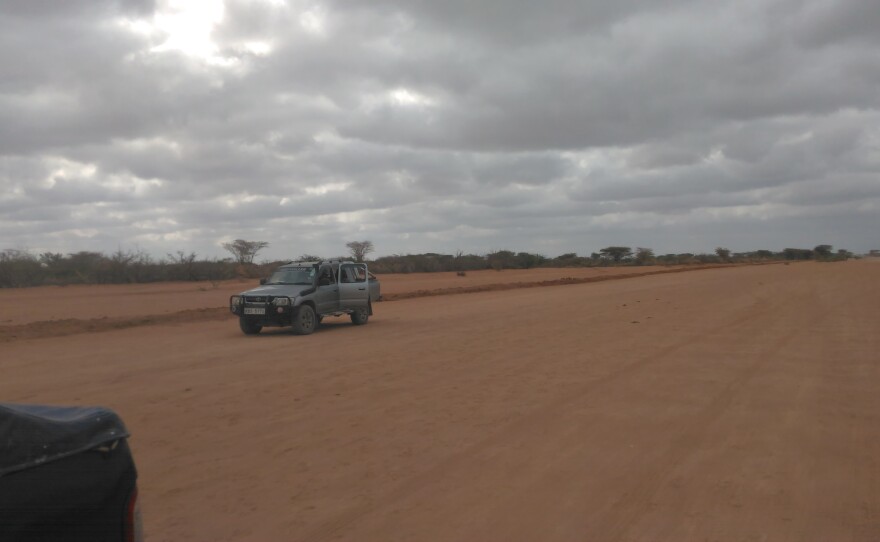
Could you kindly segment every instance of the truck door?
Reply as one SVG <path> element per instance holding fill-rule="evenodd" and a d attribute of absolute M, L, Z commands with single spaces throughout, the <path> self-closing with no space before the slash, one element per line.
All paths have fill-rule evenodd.
<path fill-rule="evenodd" d="M 324 266 L 319 269 L 318 276 L 318 283 L 315 294 L 315 301 L 318 314 L 325 314 L 335 312 L 339 310 L 339 286 L 336 281 L 336 279 L 330 266 Z"/>
<path fill-rule="evenodd" d="M 368 306 L 369 299 L 367 266 L 366 264 L 352 263 L 347 263 L 340 266 L 339 284 L 340 304 L 340 309 L 354 309 Z"/>

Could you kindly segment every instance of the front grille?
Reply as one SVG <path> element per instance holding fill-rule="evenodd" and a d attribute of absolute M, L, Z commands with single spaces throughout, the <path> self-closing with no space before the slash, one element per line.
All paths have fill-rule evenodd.
<path fill-rule="evenodd" d="M 244 300 L 247 303 L 269 303 L 269 296 L 245 296 Z"/>

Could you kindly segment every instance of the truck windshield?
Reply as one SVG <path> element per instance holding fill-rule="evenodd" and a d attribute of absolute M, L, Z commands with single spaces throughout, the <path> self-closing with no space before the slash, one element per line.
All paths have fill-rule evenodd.
<path fill-rule="evenodd" d="M 267 280 L 266 284 L 280 284 L 303 285 L 312 285 L 314 280 L 315 270 L 313 267 L 302 267 L 300 268 L 282 268 L 275 271 Z"/>

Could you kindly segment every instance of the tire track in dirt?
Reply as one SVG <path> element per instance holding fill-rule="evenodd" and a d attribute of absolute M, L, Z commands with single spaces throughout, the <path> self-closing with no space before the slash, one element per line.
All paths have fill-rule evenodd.
<path fill-rule="evenodd" d="M 623 540 L 640 514 L 649 509 L 653 498 L 663 487 L 670 473 L 685 460 L 698 443 L 704 440 L 709 430 L 723 415 L 741 392 L 759 375 L 761 368 L 787 347 L 803 332 L 796 327 L 778 339 L 773 346 L 756 357 L 755 361 L 748 365 L 717 394 L 695 421 L 676 436 L 664 452 L 649 463 L 644 463 L 639 467 L 643 474 L 638 477 L 639 482 L 635 486 L 624 491 L 622 497 L 616 500 L 602 518 L 603 523 L 609 526 L 605 532 L 609 535 L 607 540 Z M 806 328 L 811 329 L 818 323 L 825 319 L 825 315 L 819 315 Z"/>
<path fill-rule="evenodd" d="M 77 334 L 110 331 L 149 325 L 170 325 L 197 322 L 218 321 L 229 317 L 229 310 L 225 306 L 193 309 L 166 314 L 158 314 L 133 317 L 108 317 L 93 319 L 67 319 L 31 322 L 26 324 L 0 326 L 0 343 L 18 340 L 65 336 Z M 427 297 L 468 294 L 529 288 L 560 286 L 639 278 L 647 276 L 757 265 L 773 265 L 771 264 L 728 264 L 699 266 L 651 271 L 622 275 L 614 275 L 580 278 L 568 277 L 547 281 L 500 283 L 468 287 L 445 288 L 430 290 L 420 290 L 383 295 L 380 301 L 385 302 Z"/>
<path fill-rule="evenodd" d="M 170 314 L 150 315 L 134 317 L 109 317 L 85 320 L 79 319 L 67 319 L 32 322 L 27 324 L 0 326 L 0 343 L 18 340 L 65 336 L 86 333 L 110 331 L 149 325 L 163 325 L 222 320 L 228 316 L 229 310 L 224 307 L 210 308 L 191 309 Z"/>
<path fill-rule="evenodd" d="M 489 471 L 501 463 L 498 457 L 507 447 L 501 445 L 518 435 L 540 434 L 540 429 L 546 429 L 553 412 L 571 410 L 573 404 L 586 400 L 591 401 L 592 392 L 605 389 L 637 373 L 649 365 L 671 356 L 708 336 L 737 333 L 743 328 L 760 327 L 759 318 L 774 312 L 778 303 L 772 304 L 770 299 L 763 298 L 755 301 L 750 309 L 708 330 L 695 331 L 660 349 L 596 378 L 548 403 L 472 445 L 391 488 L 372 504 L 364 504 L 339 513 L 339 515 L 296 539 L 311 542 L 322 542 L 346 537 L 361 520 L 367 520 L 382 508 L 393 508 L 393 503 L 399 503 L 418 495 L 444 476 L 451 484 L 457 472 L 461 472 L 463 466 L 477 462 L 481 467 L 480 471 Z M 677 464 L 684 459 L 688 448 L 684 444 L 698 439 L 724 411 L 736 395 L 755 376 L 766 359 L 762 356 L 739 373 L 709 404 L 696 422 L 681 432 L 658 460 L 642 466 L 646 472 L 653 472 L 659 464 Z M 623 492 L 624 498 L 615 502 L 608 513 L 608 522 L 612 525 L 613 539 L 620 539 L 638 511 L 649 504 L 651 496 L 660 488 L 667 471 L 661 470 L 652 476 L 644 478 L 637 486 Z M 774 345 L 773 352 L 781 350 L 798 334 L 793 330 Z M 633 510 L 633 497 L 638 503 Z M 530 458 L 524 457 L 523 464 L 527 463 Z"/>

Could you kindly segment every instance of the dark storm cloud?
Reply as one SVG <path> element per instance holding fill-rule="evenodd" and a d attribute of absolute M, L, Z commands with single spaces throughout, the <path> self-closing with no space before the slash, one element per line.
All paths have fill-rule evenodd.
<path fill-rule="evenodd" d="M 522 149 L 575 149 L 590 146 L 629 145 L 649 139 L 709 129 L 721 122 L 803 114 L 829 114 L 843 107 L 876 108 L 880 99 L 875 81 L 858 77 L 859 67 L 879 61 L 873 49 L 841 44 L 841 49 L 825 50 L 798 49 L 786 37 L 783 19 L 770 10 L 694 5 L 660 14 L 651 11 L 629 13 L 601 32 L 544 35 L 544 40 L 521 50 L 490 43 L 478 47 L 474 56 L 482 57 L 481 71 L 467 74 L 472 80 L 465 93 L 424 112 L 382 106 L 341 126 L 342 133 L 355 137 L 450 147 Z M 592 8 L 587 3 L 582 12 L 589 14 Z"/>
<path fill-rule="evenodd" d="M 132 243 L 161 255 L 179 249 L 220 256 L 219 242 L 237 237 L 268 240 L 279 258 L 306 252 L 334 255 L 352 238 L 370 238 L 382 253 L 498 249 L 588 253 L 608 244 L 652 246 L 659 252 L 711 249 L 725 242 L 740 250 L 812 241 L 814 222 L 831 229 L 824 234 L 856 250 L 875 248 L 865 225 L 876 224 L 880 182 L 880 13 L 868 0 L 699 3 L 687 0 L 601 2 L 399 1 L 226 1 L 224 16 L 210 32 L 213 47 L 196 52 L 163 47 L 174 28 L 161 26 L 185 3 L 98 0 L 57 2 L 15 0 L 0 5 L 0 227 L 3 245 L 60 251 L 111 250 Z M 174 36 L 199 37 L 195 28 Z"/>

